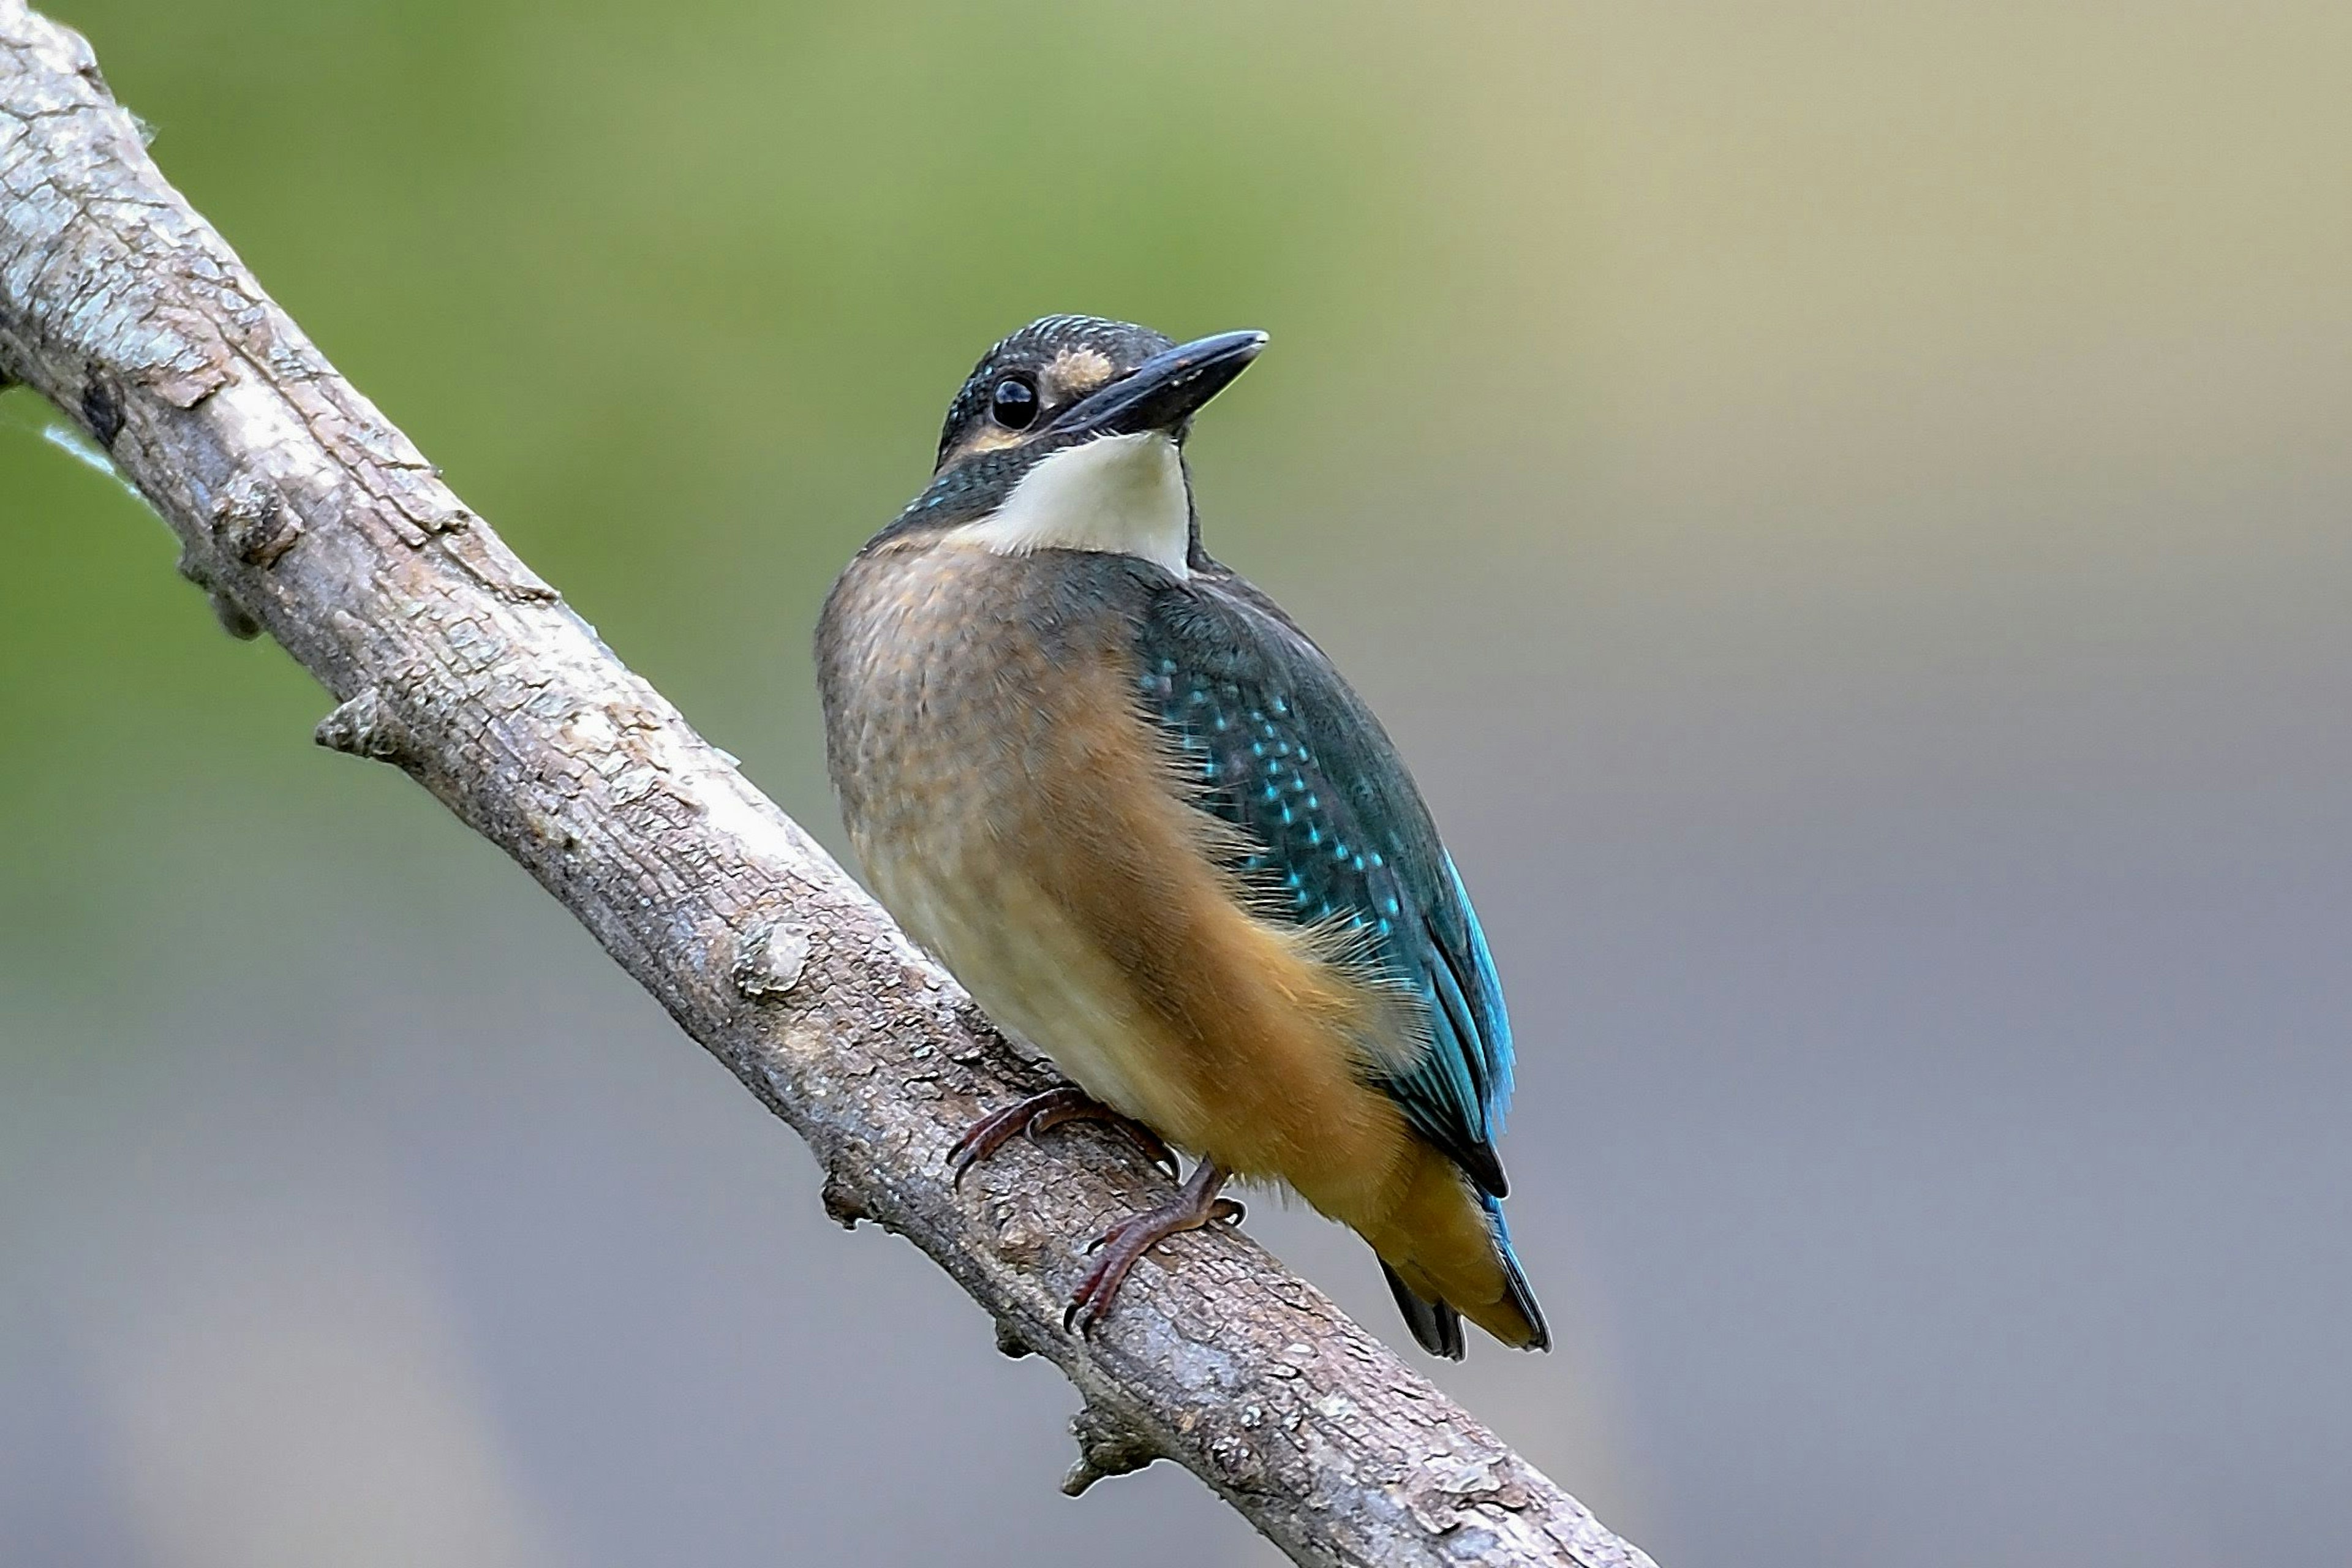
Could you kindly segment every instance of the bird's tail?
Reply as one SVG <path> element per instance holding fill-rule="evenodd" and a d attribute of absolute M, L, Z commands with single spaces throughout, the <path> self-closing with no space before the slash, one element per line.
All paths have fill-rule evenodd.
<path fill-rule="evenodd" d="M 1551 1345 L 1548 1326 L 1511 1244 L 1497 1199 L 1475 1190 L 1450 1160 L 1430 1149 L 1405 1197 L 1377 1234 L 1369 1233 L 1400 1310 L 1419 1343 L 1433 1354 L 1458 1360 L 1465 1353 L 1461 1321 L 1465 1316 L 1507 1345 L 1545 1351 Z"/>
<path fill-rule="evenodd" d="M 1444 1300 L 1427 1301 L 1416 1294 L 1383 1258 L 1381 1269 L 1400 1310 L 1416 1341 L 1432 1354 L 1459 1362 L 1466 1353 L 1460 1313 Z"/>

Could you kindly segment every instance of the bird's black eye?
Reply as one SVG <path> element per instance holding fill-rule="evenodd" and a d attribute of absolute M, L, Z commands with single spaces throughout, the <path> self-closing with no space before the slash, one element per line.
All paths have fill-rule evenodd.
<path fill-rule="evenodd" d="M 992 395 L 992 415 L 1000 426 L 1012 430 L 1026 429 L 1034 421 L 1039 409 L 1035 387 L 1025 377 L 1006 376 L 996 384 Z"/>

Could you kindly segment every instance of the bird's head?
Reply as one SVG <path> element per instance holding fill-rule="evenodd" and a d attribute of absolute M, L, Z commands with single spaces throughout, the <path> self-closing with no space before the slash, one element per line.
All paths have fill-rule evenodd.
<path fill-rule="evenodd" d="M 948 409 L 931 483 L 895 528 L 971 529 L 982 542 L 1012 553 L 1048 548 L 1116 550 L 1162 562 L 1180 574 L 1191 508 L 1180 455 L 1192 416 L 1255 359 L 1267 340 L 1262 331 L 1233 331 L 1179 344 L 1145 327 L 1091 317 L 1059 314 L 1041 319 L 1009 335 L 985 353 Z M 1177 545 L 1169 547 L 1171 508 Z"/>

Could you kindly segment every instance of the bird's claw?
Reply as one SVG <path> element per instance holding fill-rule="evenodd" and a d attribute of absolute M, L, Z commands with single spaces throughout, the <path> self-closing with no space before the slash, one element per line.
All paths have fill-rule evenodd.
<path fill-rule="evenodd" d="M 1215 1195 L 1226 1174 L 1213 1162 L 1203 1159 L 1174 1200 L 1153 1209 L 1126 1216 L 1108 1227 L 1085 1247 L 1086 1256 L 1099 1254 L 1073 1293 L 1064 1313 L 1064 1331 L 1086 1334 L 1108 1312 L 1133 1265 L 1170 1237 L 1213 1224 L 1237 1224 L 1245 1211 L 1241 1202 Z"/>
<path fill-rule="evenodd" d="M 1149 1128 L 1095 1100 L 1075 1087 L 1066 1085 L 1021 1100 L 987 1115 L 971 1125 L 952 1145 L 947 1156 L 951 1188 L 959 1188 L 971 1167 L 991 1157 L 1017 1134 L 1034 1143 L 1039 1134 L 1070 1121 L 1097 1121 L 1114 1125 L 1155 1165 L 1175 1181 L 1182 1174 L 1176 1158 L 1165 1142 Z"/>
<path fill-rule="evenodd" d="M 1036 1135 L 1070 1121 L 1093 1120 L 1108 1123 L 1125 1136 L 1148 1160 L 1169 1175 L 1171 1181 L 1181 1179 L 1181 1170 L 1171 1148 L 1150 1127 L 1093 1101 L 1082 1100 L 1041 1106 L 1029 1120 L 1026 1132 L 1034 1140 Z"/>
<path fill-rule="evenodd" d="M 1094 1102 L 1074 1087 L 1066 1086 L 1028 1097 L 986 1115 L 970 1126 L 950 1149 L 947 1158 L 951 1175 L 950 1187 L 959 1188 L 971 1167 L 997 1152 L 1014 1135 L 1036 1131 L 1041 1123 L 1051 1126 L 1054 1114 L 1086 1114 Z"/>

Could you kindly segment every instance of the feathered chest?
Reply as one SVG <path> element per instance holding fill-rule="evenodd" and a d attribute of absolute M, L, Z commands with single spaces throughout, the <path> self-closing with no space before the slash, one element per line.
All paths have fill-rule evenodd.
<path fill-rule="evenodd" d="M 1013 558 L 953 545 L 868 552 L 836 584 L 820 625 L 819 658 L 831 771 L 847 826 L 874 892 L 912 936 L 948 963 L 999 1023 L 1042 1047 L 1098 1097 L 1140 1110 L 1155 1103 L 1117 1046 L 1139 1037 L 1154 1003 L 1149 980 L 1174 945 L 1168 926 L 1192 906 L 1179 886 L 1192 872 L 1195 813 L 1177 800 L 1163 748 L 1139 705 L 1133 647 L 1138 616 L 1151 590 L 1148 564 L 1066 552 Z"/>
<path fill-rule="evenodd" d="M 983 900 L 1014 869 L 1046 882 L 1078 835 L 1099 837 L 1105 794 L 1157 763 L 1156 742 L 1138 707 L 1132 644 L 1155 568 L 1120 557 L 1052 551 L 1022 557 L 937 543 L 868 552 L 836 584 L 819 626 L 819 659 L 831 773 L 848 829 L 878 894 L 926 944 L 941 952 L 956 945 L 944 924 L 960 914 L 939 906 Z"/>
<path fill-rule="evenodd" d="M 819 667 L 832 778 L 854 836 L 975 813 L 988 819 L 970 826 L 1007 831 L 1068 784 L 1060 770 L 1104 745 L 1146 743 L 1131 682 L 1135 626 L 1147 587 L 1124 559 L 1055 552 L 1019 557 L 952 543 L 871 552 L 852 564 L 828 598 L 818 633 Z"/>

